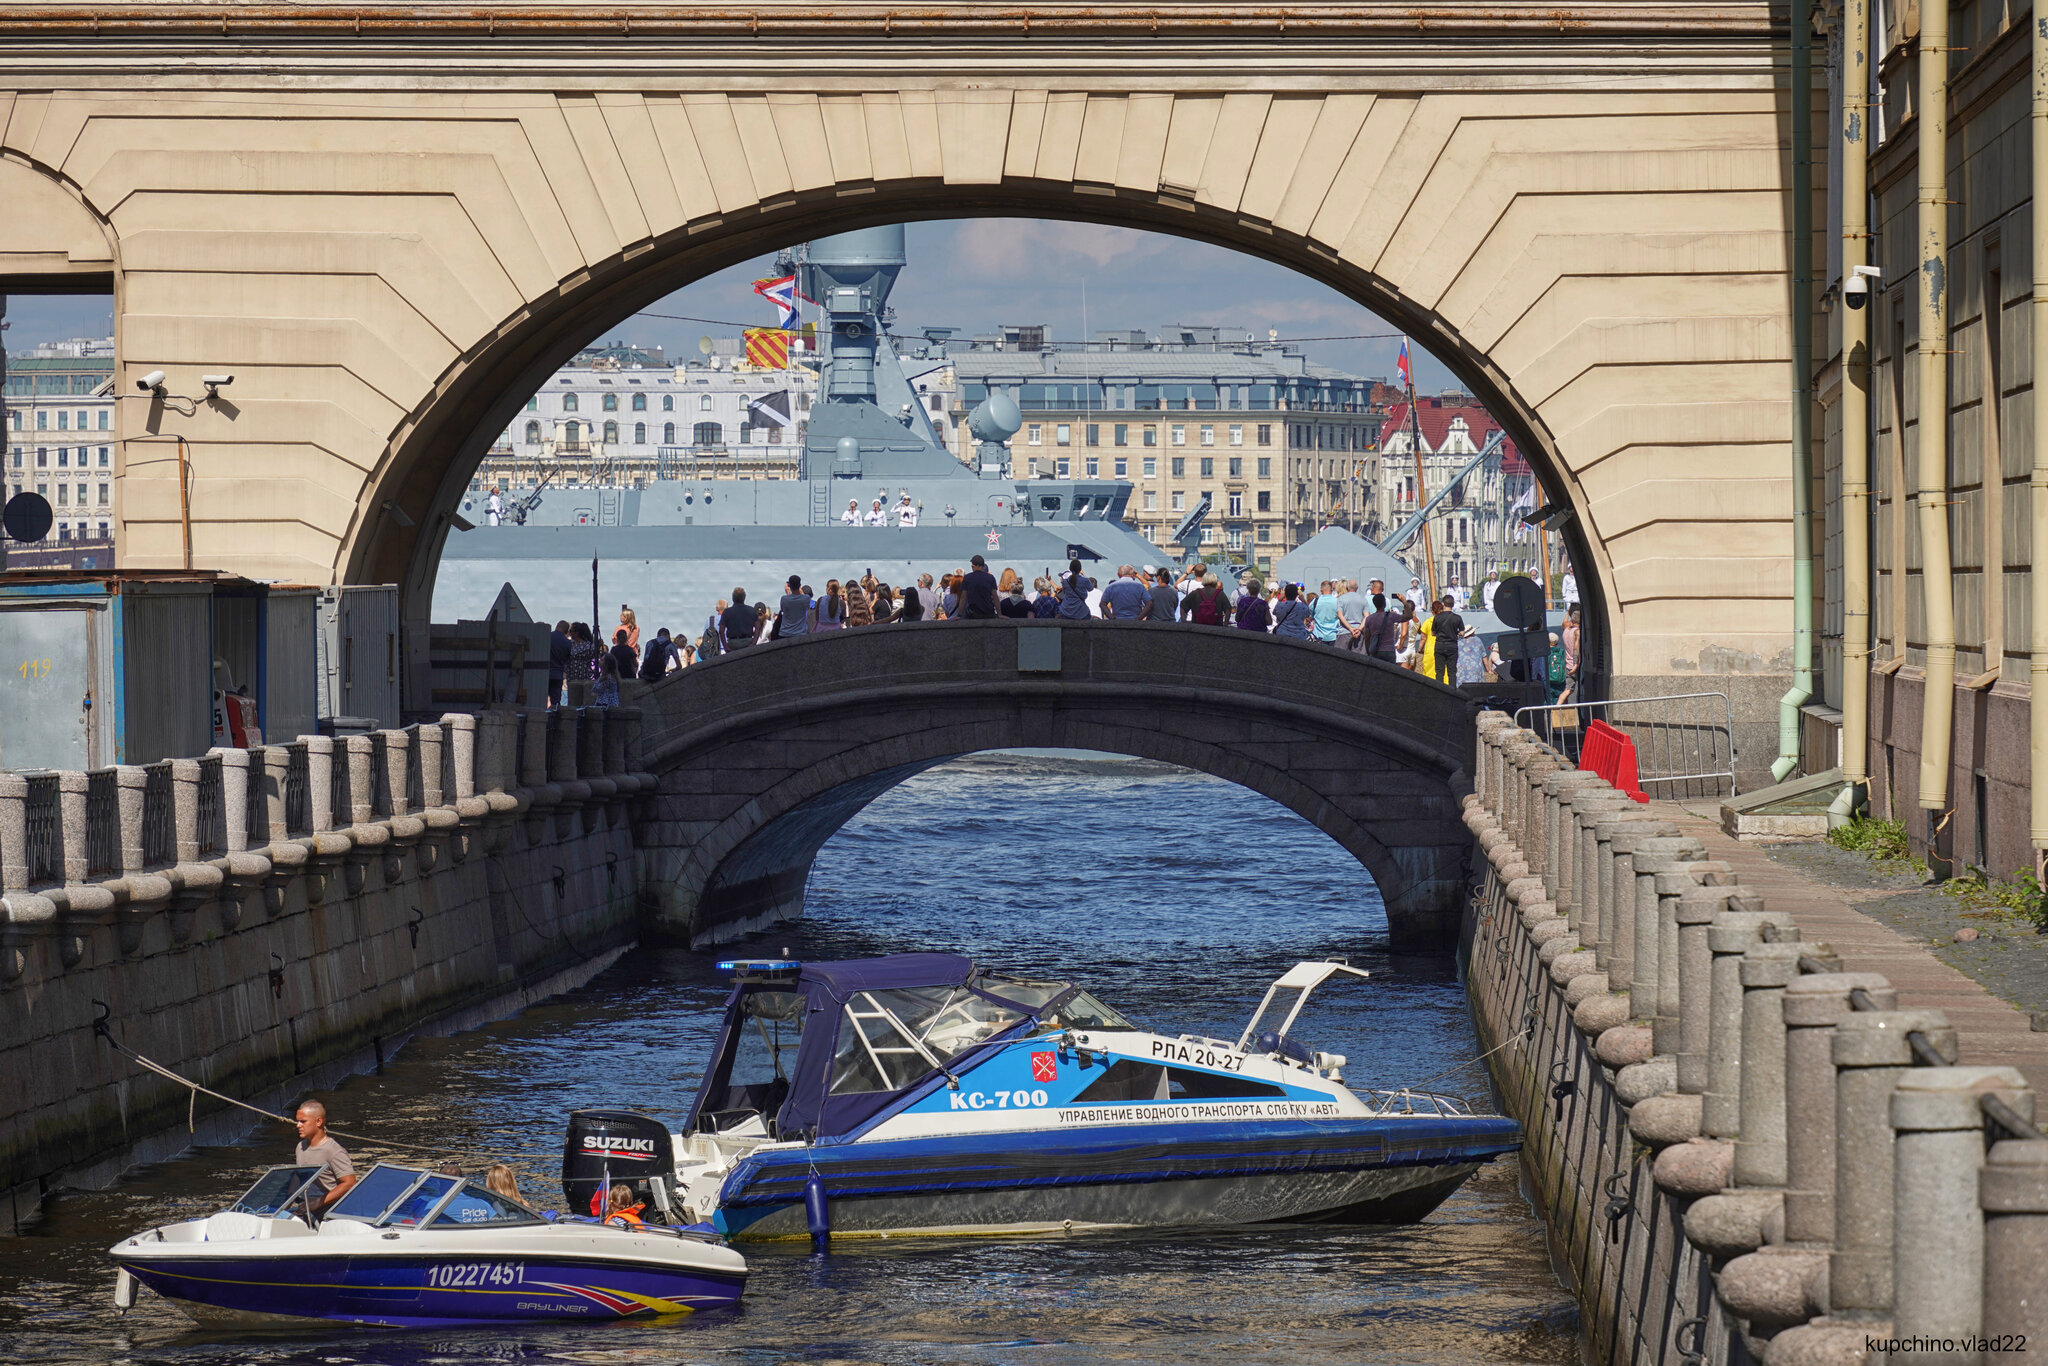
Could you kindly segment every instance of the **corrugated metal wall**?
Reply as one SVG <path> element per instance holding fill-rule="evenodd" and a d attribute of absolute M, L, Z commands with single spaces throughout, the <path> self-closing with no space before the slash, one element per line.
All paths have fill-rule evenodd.
<path fill-rule="evenodd" d="M 265 739 L 272 743 L 287 743 L 298 735 L 315 733 L 317 725 L 316 686 L 320 589 L 273 589 L 265 599 L 264 626 L 265 635 L 264 712 Z"/>
<path fill-rule="evenodd" d="M 203 755 L 212 743 L 211 712 L 213 632 L 212 592 L 205 584 L 143 585 L 130 583 L 121 591 L 121 620 L 126 720 L 124 742 L 115 762 L 142 764 L 168 757 Z"/>

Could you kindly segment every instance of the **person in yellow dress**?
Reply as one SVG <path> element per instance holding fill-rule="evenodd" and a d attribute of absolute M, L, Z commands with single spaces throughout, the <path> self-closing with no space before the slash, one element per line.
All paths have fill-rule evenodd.
<path fill-rule="evenodd" d="M 1432 678 L 1437 678 L 1437 660 L 1434 645 L 1433 621 L 1436 613 L 1440 608 L 1440 601 L 1431 603 L 1428 616 L 1418 613 L 1419 635 L 1419 645 L 1413 661 L 1414 668 Z"/>

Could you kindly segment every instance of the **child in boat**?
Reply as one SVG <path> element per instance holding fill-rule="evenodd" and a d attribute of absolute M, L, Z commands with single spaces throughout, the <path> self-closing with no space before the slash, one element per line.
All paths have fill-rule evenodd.
<path fill-rule="evenodd" d="M 635 1202 L 633 1189 L 629 1183 L 610 1186 L 603 1223 L 628 1227 L 641 1225 L 644 1221 L 639 1213 L 644 1207 L 644 1202 Z"/>

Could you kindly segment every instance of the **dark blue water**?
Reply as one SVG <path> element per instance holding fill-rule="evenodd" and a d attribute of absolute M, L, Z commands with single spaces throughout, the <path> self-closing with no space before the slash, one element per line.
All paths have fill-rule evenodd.
<path fill-rule="evenodd" d="M 801 1245 L 746 1245 L 754 1273 L 743 1309 L 661 1325 L 253 1335 L 202 1333 L 148 1291 L 124 1319 L 113 1312 L 107 1246 L 137 1229 L 213 1211 L 290 1152 L 290 1135 L 279 1125 L 235 1147 L 204 1150 L 134 1175 L 115 1190 L 56 1197 L 33 1236 L 0 1240 L 0 1360 L 12 1362 L 458 1366 L 474 1363 L 844 1363 L 1094 1366 L 1101 1363 L 1574 1362 L 1576 1321 L 1510 1163 L 1490 1166 L 1422 1224 L 1397 1228 L 1268 1228 L 1194 1236 L 1154 1233 L 997 1240 L 864 1239 L 816 1259 Z M 1459 985 L 1444 962 L 1390 958 L 1377 889 L 1338 846 L 1275 803 L 1215 779 L 1151 766 L 989 756 L 936 769 L 878 800 L 820 853 L 804 920 L 755 939 L 748 947 L 812 959 L 945 949 L 1028 974 L 1080 980 L 1147 1026 L 1234 1036 L 1272 978 L 1299 960 L 1347 956 L 1373 980 L 1319 992 L 1295 1033 L 1320 1049 L 1348 1054 L 1353 1085 L 1421 1083 L 1483 1100 L 1480 1068 L 1439 1075 L 1476 1052 Z M 485 1030 L 412 1044 L 378 1076 L 360 1078 L 326 1097 L 334 1128 L 511 1160 L 528 1195 L 556 1204 L 563 1116 L 583 1105 L 643 1105 L 681 1120 L 725 993 L 708 954 L 638 952 L 584 989 Z M 358 1165 L 379 1155 L 375 1144 L 354 1143 Z"/>

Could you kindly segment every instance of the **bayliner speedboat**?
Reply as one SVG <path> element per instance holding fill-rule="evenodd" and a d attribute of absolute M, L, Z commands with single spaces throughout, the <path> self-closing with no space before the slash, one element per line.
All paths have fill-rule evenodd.
<path fill-rule="evenodd" d="M 110 1249 L 119 1266 L 115 1301 L 124 1309 L 134 1302 L 137 1281 L 169 1299 L 191 1318 L 208 1325 L 242 1327 L 299 1325 L 315 1320 L 397 1327 L 429 1327 L 526 1320 L 602 1321 L 673 1314 L 737 1302 L 747 1279 L 746 1261 L 710 1232 L 647 1225 L 629 1228 L 580 1219 L 552 1220 L 486 1189 L 479 1181 L 379 1163 L 316 1223 L 309 1216 L 317 1167 L 274 1167 L 224 1212 L 139 1233 Z"/>
<path fill-rule="evenodd" d="M 892 1233 L 1015 1233 L 1142 1226 L 1230 1225 L 1276 1221 L 1402 1223 L 1422 1219 L 1487 1160 L 1520 1147 L 1519 1125 L 1446 1096 L 1410 1091 L 1351 1091 L 1341 1080 L 1345 1057 L 1309 1049 L 1290 1036 L 1312 991 L 1333 978 L 1367 975 L 1340 962 L 1301 963 L 1277 979 L 1237 1040 L 1148 1033 L 1076 985 L 1003 976 L 955 955 L 922 954 L 833 963 L 751 960 L 725 963 L 735 978 L 713 1056 L 683 1132 L 662 1146 L 656 1122 L 609 1111 L 607 1121 L 643 1125 L 638 1139 L 571 1134 L 571 1145 L 609 1152 L 613 1181 L 629 1173 L 673 1191 L 685 1214 L 737 1239 Z"/>

